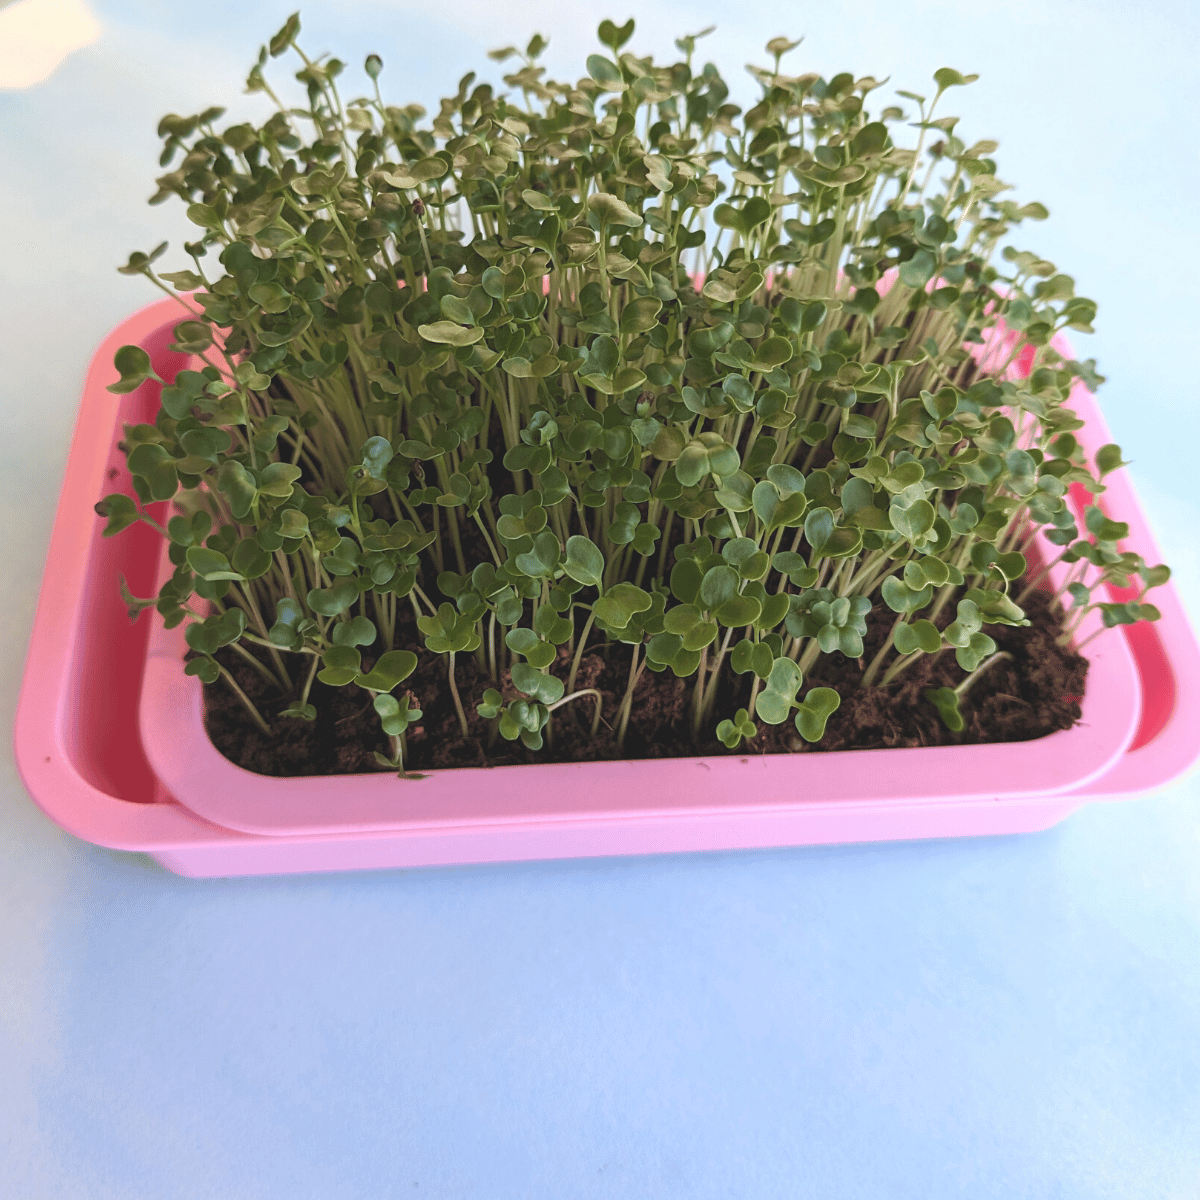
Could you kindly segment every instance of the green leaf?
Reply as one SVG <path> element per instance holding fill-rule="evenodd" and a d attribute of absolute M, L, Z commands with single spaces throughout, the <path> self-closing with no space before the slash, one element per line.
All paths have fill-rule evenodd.
<path fill-rule="evenodd" d="M 695 627 L 703 622 L 703 616 L 699 608 L 693 604 L 681 604 L 665 611 L 663 618 L 663 627 L 667 632 L 683 636 Z"/>
<path fill-rule="evenodd" d="M 377 633 L 374 623 L 367 617 L 360 615 L 349 621 L 339 622 L 333 626 L 331 639 L 335 645 L 353 646 L 358 645 L 370 646 L 376 639 Z M 295 605 L 289 599 L 288 605 Z"/>
<path fill-rule="evenodd" d="M 107 518 L 107 524 L 101 536 L 110 537 L 139 521 L 140 516 L 136 503 L 129 497 L 120 493 L 107 496 L 95 505 L 94 510 L 98 515 Z"/>
<path fill-rule="evenodd" d="M 119 381 L 108 386 L 105 390 L 117 394 L 125 394 L 131 392 L 148 380 L 162 381 L 154 371 L 148 353 L 139 346 L 126 345 L 119 348 L 114 356 L 114 364 L 120 374 Z"/>
<path fill-rule="evenodd" d="M 244 575 L 232 569 L 225 555 L 217 551 L 198 546 L 190 546 L 186 553 L 187 565 L 199 576 L 208 581 L 227 580 L 244 581 Z"/>
<path fill-rule="evenodd" d="M 996 644 L 992 638 L 981 632 L 971 633 L 966 645 L 957 647 L 955 654 L 956 660 L 961 668 L 969 672 L 974 671 L 984 659 L 996 651 Z"/>
<path fill-rule="evenodd" d="M 897 626 L 894 639 L 897 651 L 902 654 L 910 654 L 918 650 L 931 654 L 937 652 L 941 646 L 941 635 L 930 620 L 920 620 L 911 624 L 903 623 Z"/>
<path fill-rule="evenodd" d="M 448 294 L 441 297 L 439 304 L 440 310 L 443 316 L 453 323 L 464 326 L 472 326 L 476 325 L 475 316 L 468 302 L 452 294 Z"/>
<path fill-rule="evenodd" d="M 570 577 L 585 586 L 600 587 L 604 571 L 604 559 L 601 552 L 590 539 L 575 534 L 566 541 L 566 557 L 563 568 Z"/>
<path fill-rule="evenodd" d="M 317 678 L 329 686 L 340 687 L 355 681 L 360 676 L 361 654 L 356 648 L 347 646 L 334 646 L 325 651 L 322 657 L 323 669 L 318 672 Z"/>
<path fill-rule="evenodd" d="M 835 521 L 832 511 L 826 507 L 820 507 L 809 512 L 804 521 L 805 537 L 815 552 L 820 553 L 833 536 L 835 525 Z"/>
<path fill-rule="evenodd" d="M 686 604 L 694 604 L 699 597 L 703 574 L 702 570 L 692 559 L 682 559 L 674 565 L 670 578 L 670 586 L 672 594 L 676 599 Z"/>
<path fill-rule="evenodd" d="M 872 156 L 882 153 L 886 145 L 888 134 L 887 126 L 883 122 L 875 121 L 864 126 L 856 133 L 851 142 L 851 147 L 856 156 Z"/>
<path fill-rule="evenodd" d="M 961 731 L 964 727 L 965 723 L 959 709 L 958 696 L 949 686 L 935 689 L 925 689 L 922 695 L 936 707 L 945 726 L 953 732 Z"/>
<path fill-rule="evenodd" d="M 786 720 L 797 692 L 803 681 L 803 675 L 798 665 L 788 657 L 780 656 L 775 658 L 767 677 L 765 689 L 758 698 L 757 707 L 758 715 L 769 724 L 780 725 Z"/>
<path fill-rule="evenodd" d="M 1027 568 L 1027 561 L 1024 555 L 1017 551 L 1013 551 L 999 555 L 995 561 L 995 565 L 1004 576 L 1007 581 L 1011 582 L 1020 579 L 1024 574 Z"/>
<path fill-rule="evenodd" d="M 273 564 L 271 554 L 263 549 L 256 537 L 251 536 L 243 539 L 238 543 L 230 557 L 230 563 L 233 570 L 238 572 L 247 580 L 259 579 L 270 570 Z M 271 536 L 264 532 L 263 537 Z"/>
<path fill-rule="evenodd" d="M 190 648 L 204 654 L 211 655 L 218 649 L 237 640 L 245 629 L 245 613 L 239 608 L 230 608 L 224 614 L 211 616 L 203 621 L 190 623 L 185 630 L 185 639 Z"/>
<path fill-rule="evenodd" d="M 968 590 L 964 598 L 974 602 L 984 623 L 1001 624 L 1013 626 L 1024 626 L 1030 623 L 1023 610 L 1004 592 L 974 588 Z"/>
<path fill-rule="evenodd" d="M 534 615 L 533 624 L 535 633 L 554 645 L 561 645 L 569 640 L 573 631 L 573 626 L 571 621 L 558 615 L 554 608 L 547 603 L 538 607 Z"/>
<path fill-rule="evenodd" d="M 917 611 L 932 600 L 933 588 L 929 586 L 919 590 L 912 589 L 894 576 L 886 577 L 881 586 L 882 597 L 889 608 L 898 613 L 905 613 Z"/>
<path fill-rule="evenodd" d="M 745 674 L 752 669 L 754 651 L 756 644 L 750 638 L 744 638 L 733 647 L 730 656 L 730 667 L 736 674 Z"/>
<path fill-rule="evenodd" d="M 614 224 L 634 228 L 641 226 L 644 222 L 642 217 L 637 214 L 623 201 L 613 194 L 598 192 L 588 196 L 588 208 L 596 214 L 602 225 Z M 593 59 L 601 56 L 592 56 Z"/>
<path fill-rule="evenodd" d="M 1152 568 L 1143 564 L 1138 567 L 1138 573 L 1144 585 L 1148 589 L 1166 584 L 1171 577 L 1171 569 L 1163 563 Z"/>
<path fill-rule="evenodd" d="M 477 613 L 459 613 L 451 603 L 442 603 L 434 615 L 417 617 L 417 626 L 426 636 L 426 646 L 430 651 L 439 654 L 473 651 L 479 647 L 481 639 L 476 629 Z M 519 607 L 514 620 L 520 620 L 520 611 Z"/>
<path fill-rule="evenodd" d="M 516 662 L 512 665 L 511 674 L 513 685 L 523 693 L 530 696 L 544 704 L 549 705 L 557 702 L 565 692 L 565 686 L 561 680 L 554 676 L 545 674 L 536 670 L 527 663 Z"/>
<path fill-rule="evenodd" d="M 116 268 L 120 274 L 130 275 L 146 273 L 148 267 L 164 253 L 168 246 L 168 242 L 161 242 L 149 255 L 139 251 L 131 253 L 125 266 Z M 160 131 L 162 128 L 162 123 L 160 123 Z M 187 136 L 185 133 L 179 136 Z M 176 121 L 181 120 L 174 117 Z M 194 118 L 192 127 L 194 129 Z M 169 119 L 164 117 L 164 121 Z"/>
<path fill-rule="evenodd" d="M 624 334 L 636 334 L 648 331 L 658 325 L 658 315 L 662 308 L 662 301 L 653 295 L 634 300 L 623 308 L 620 319 L 620 331 Z"/>
<path fill-rule="evenodd" d="M 294 485 L 301 476 L 301 468 L 292 464 L 283 462 L 273 462 L 266 465 L 259 473 L 257 488 L 259 493 L 286 499 L 292 495 Z"/>
<path fill-rule="evenodd" d="M 764 579 L 770 568 L 770 556 L 764 551 L 756 550 L 753 554 L 744 559 L 737 567 L 739 574 L 744 581 L 758 581 Z"/>
<path fill-rule="evenodd" d="M 703 576 L 700 591 L 700 597 L 705 609 L 709 611 L 715 611 L 738 596 L 741 578 L 733 567 L 722 565 L 712 567 Z"/>
<path fill-rule="evenodd" d="M 185 321 L 175 326 L 173 348 L 181 352 L 195 354 L 203 353 L 212 343 L 212 330 L 205 321 Z"/>
<path fill-rule="evenodd" d="M 900 266 L 899 273 L 900 282 L 911 288 L 923 288 L 933 276 L 937 268 L 937 256 L 927 249 L 922 248 L 917 250 L 915 254 Z"/>
<path fill-rule="evenodd" d="M 418 660 L 414 653 L 404 650 L 393 650 L 385 653 L 379 658 L 370 672 L 364 675 L 358 675 L 355 681 L 361 688 L 380 693 L 390 692 L 416 669 Z"/>
<path fill-rule="evenodd" d="M 776 515 L 779 511 L 781 500 L 779 491 L 775 485 L 768 480 L 762 480 L 755 485 L 752 495 L 752 504 L 754 513 L 769 532 L 773 528 Z"/>
<path fill-rule="evenodd" d="M 687 444 L 680 453 L 675 463 L 676 477 L 684 487 L 695 487 L 709 471 L 709 458 L 707 450 L 698 442 L 694 441 Z"/>
<path fill-rule="evenodd" d="M 932 529 L 937 515 L 933 506 L 928 500 L 917 500 L 908 505 L 903 505 L 897 497 L 892 502 L 887 512 L 893 528 L 911 540 L 920 538 Z"/>
<path fill-rule="evenodd" d="M 814 687 L 808 692 L 795 717 L 795 725 L 797 730 L 806 741 L 813 743 L 819 742 L 824 735 L 827 720 L 840 706 L 840 695 L 833 689 L 825 687 Z"/>
<path fill-rule="evenodd" d="M 484 335 L 484 329 L 479 327 L 473 328 L 458 326 L 453 321 L 442 320 L 433 323 L 418 326 L 418 334 L 427 341 L 437 344 L 446 344 L 458 347 L 470 346 L 480 341 Z"/>
<path fill-rule="evenodd" d="M 1089 506 L 1085 511 L 1085 523 L 1088 530 L 1101 542 L 1116 542 L 1128 537 L 1129 531 L 1128 523 L 1122 522 L 1116 522 L 1106 517 L 1102 510 L 1097 506 Z"/>
<path fill-rule="evenodd" d="M 610 20 L 606 19 L 601 21 L 598 28 L 598 37 L 601 42 L 616 51 L 630 39 L 636 27 L 632 18 L 619 27 Z"/>
<path fill-rule="evenodd" d="M 657 542 L 661 535 L 661 531 L 658 526 L 647 522 L 641 522 L 636 529 L 631 544 L 635 552 L 644 557 L 654 553 Z"/>
<path fill-rule="evenodd" d="M 714 276 L 706 281 L 702 289 L 702 296 L 715 301 L 719 304 L 729 304 L 737 300 L 737 290 L 731 281 Z"/>
<path fill-rule="evenodd" d="M 650 595 L 640 588 L 630 583 L 621 582 L 613 586 L 596 602 L 593 608 L 596 618 L 614 629 L 624 629 L 635 614 L 650 609 L 652 602 Z"/>
<path fill-rule="evenodd" d="M 752 671 L 762 680 L 769 678 L 774 662 L 774 658 L 770 646 L 765 642 L 755 642 L 749 639 L 742 639 L 733 649 L 731 656 L 731 666 L 735 673 L 742 674 Z"/>
<path fill-rule="evenodd" d="M 249 298 L 266 311 L 273 314 L 285 312 L 290 306 L 292 302 L 292 297 L 280 284 L 272 283 L 253 284 L 248 291 Z"/>
<path fill-rule="evenodd" d="M 794 348 L 790 340 L 781 336 L 772 336 L 763 341 L 755 350 L 754 361 L 756 366 L 761 365 L 771 368 L 780 366 L 790 361 L 793 356 Z"/>
<path fill-rule="evenodd" d="M 343 577 L 335 580 L 332 587 L 328 589 L 311 589 L 306 596 L 307 604 L 312 611 L 324 617 L 335 617 L 346 611 L 359 597 L 358 587 L 352 578 Z"/>
<path fill-rule="evenodd" d="M 979 77 L 977 74 L 964 75 L 948 66 L 936 70 L 933 77 L 941 92 L 953 86 L 962 86 L 977 81 Z"/>
<path fill-rule="evenodd" d="M 581 373 L 611 376 L 616 369 L 620 360 L 620 351 L 615 340 L 611 336 L 603 335 L 595 338 L 590 347 L 588 365 L 581 369 Z"/>
<path fill-rule="evenodd" d="M 276 603 L 276 621 L 268 631 L 268 638 L 273 644 L 292 651 L 299 651 L 303 644 L 303 638 L 299 632 L 298 627 L 304 618 L 303 610 L 298 602 L 285 596 Z"/>
<path fill-rule="evenodd" d="M 736 748 L 743 738 L 750 739 L 757 735 L 757 725 L 749 718 L 748 711 L 744 708 L 739 708 L 732 721 L 727 719 L 720 722 L 717 727 L 716 732 L 717 737 L 730 749 Z"/>
<path fill-rule="evenodd" d="M 282 26 L 270 40 L 269 47 L 269 52 L 272 57 L 278 57 L 293 43 L 300 30 L 299 12 L 290 15 Z"/>
<path fill-rule="evenodd" d="M 762 612 L 762 606 L 759 600 L 749 595 L 738 595 L 722 604 L 716 609 L 714 614 L 719 622 L 727 628 L 735 628 L 755 624 Z"/>
<path fill-rule="evenodd" d="M 526 576 L 537 578 L 551 575 L 558 564 L 561 556 L 561 548 L 556 535 L 548 530 L 544 530 L 536 535 L 532 549 L 527 552 L 516 554 L 513 560 L 515 567 Z"/>
<path fill-rule="evenodd" d="M 1119 445 L 1111 443 L 1103 446 L 1096 453 L 1095 460 L 1098 471 L 1102 477 L 1110 472 L 1128 464 L 1123 459 Z"/>
<path fill-rule="evenodd" d="M 373 436 L 365 442 L 360 453 L 360 460 L 371 476 L 376 479 L 384 479 L 386 475 L 386 468 L 394 456 L 394 452 L 390 443 L 387 439 L 381 436 Z"/>
<path fill-rule="evenodd" d="M 239 521 L 248 515 L 257 496 L 257 489 L 254 479 L 241 463 L 232 459 L 225 462 L 218 473 L 217 484 L 218 488 L 229 500 L 233 516 Z"/>
<path fill-rule="evenodd" d="M 604 90 L 613 91 L 624 90 L 626 86 L 620 69 L 610 60 L 599 54 L 591 54 L 586 61 L 586 66 L 589 74 Z"/>
<path fill-rule="evenodd" d="M 627 545 L 633 540 L 641 515 L 637 507 L 630 502 L 621 502 L 615 507 L 613 520 L 606 531 L 609 541 L 616 545 Z"/>
<path fill-rule="evenodd" d="M 534 630 L 523 627 L 518 627 L 510 630 L 505 636 L 505 643 L 512 650 L 525 656 L 542 642 Z"/>
<path fill-rule="evenodd" d="M 529 207 L 545 212 L 557 212 L 556 206 L 551 198 L 539 192 L 529 189 L 524 189 L 521 194 L 522 198 Z"/>
<path fill-rule="evenodd" d="M 770 690 L 783 695 L 794 696 L 801 684 L 803 676 L 800 667 L 791 659 L 784 656 L 776 656 L 768 676 L 767 684 Z"/>
<path fill-rule="evenodd" d="M 784 501 L 797 494 L 803 494 L 805 489 L 805 477 L 798 469 L 786 464 L 774 464 L 767 468 L 767 478 L 778 490 Z"/>
<path fill-rule="evenodd" d="M 192 660 L 186 663 L 184 670 L 185 675 L 199 677 L 204 684 L 214 684 L 220 677 L 220 670 L 218 664 L 210 658 L 201 658 Z"/>
<path fill-rule="evenodd" d="M 209 381 L 201 372 L 186 370 L 177 372 L 173 385 L 162 387 L 161 398 L 162 407 L 174 418 L 180 420 L 188 416 L 202 396 Z M 207 433 L 218 432 L 214 430 L 206 430 Z"/>
<path fill-rule="evenodd" d="M 762 611 L 755 624 L 760 631 L 768 631 L 777 627 L 787 616 L 789 609 L 789 597 L 787 593 L 778 593 L 768 596 L 762 607 Z"/>
<path fill-rule="evenodd" d="M 398 699 L 386 692 L 377 692 L 373 698 L 373 706 L 380 718 L 383 731 L 390 737 L 403 735 L 411 724 L 421 719 L 423 712 L 418 708 L 410 708 L 407 696 Z M 389 762 L 389 766 L 396 765 Z"/>
<path fill-rule="evenodd" d="M 160 443 L 150 442 L 138 445 L 129 453 L 127 461 L 131 474 L 144 481 L 150 499 L 165 500 L 173 497 L 178 487 L 178 475 L 175 461 Z M 139 493 L 144 501 L 148 498 L 143 494 Z"/>
<path fill-rule="evenodd" d="M 393 172 L 380 171 L 379 176 L 391 186 L 407 190 L 413 189 L 424 183 L 431 182 L 444 176 L 449 170 L 448 164 L 441 158 L 433 156 L 424 158 L 416 162 L 403 164 Z"/>
<path fill-rule="evenodd" d="M 261 345 L 272 348 L 282 346 L 298 337 L 305 332 L 312 323 L 311 314 L 306 313 L 294 321 L 281 327 L 263 328 L 258 334 L 258 339 Z"/>

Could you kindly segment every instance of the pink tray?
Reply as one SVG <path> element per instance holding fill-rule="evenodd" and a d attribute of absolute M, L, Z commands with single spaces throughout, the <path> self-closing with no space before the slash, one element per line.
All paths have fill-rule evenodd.
<path fill-rule="evenodd" d="M 150 631 L 140 709 L 141 739 L 152 771 L 176 800 L 204 819 L 226 828 L 263 835 L 325 834 L 470 827 L 493 822 L 537 823 L 557 819 L 616 822 L 688 816 L 786 812 L 797 803 L 836 802 L 838 806 L 995 801 L 998 787 L 1006 797 L 1044 797 L 1078 789 L 1112 769 L 1135 737 L 1141 714 L 1141 689 L 1136 664 L 1126 642 L 1118 637 L 1101 638 L 1089 648 L 1090 668 L 1081 721 L 1075 727 L 1029 743 L 832 752 L 796 758 L 789 755 L 700 757 L 635 761 L 445 769 L 405 784 L 386 772 L 332 777 L 278 778 L 249 773 L 228 761 L 213 746 L 202 725 L 202 685 L 180 669 L 186 648 L 181 628 L 168 632 L 157 622 Z M 164 578 L 172 570 L 164 551 Z"/>
<path fill-rule="evenodd" d="M 1200 713 L 1200 653 L 1172 585 L 1156 590 L 1161 622 L 1112 631 L 1088 648 L 1092 666 L 1081 725 L 1032 743 L 741 759 L 727 758 L 443 771 L 410 785 L 382 775 L 277 780 L 246 773 L 220 757 L 201 732 L 197 686 L 180 672 L 178 636 L 164 633 L 152 615 L 130 624 L 114 583 L 121 572 L 141 595 L 154 589 L 163 546 L 145 525 L 104 540 L 91 506 L 105 493 L 128 488 L 129 479 L 115 442 L 123 421 L 150 420 L 158 405 L 158 385 L 148 384 L 120 400 L 103 390 L 116 376 L 111 357 L 121 343 L 143 344 L 166 379 L 185 361 L 166 349 L 180 310 L 166 299 L 129 318 L 104 342 L 89 371 L 52 539 L 18 709 L 15 738 L 19 770 L 34 800 L 63 828 L 98 845 L 148 852 L 173 871 L 196 876 L 293 872 L 1018 832 L 1046 828 L 1089 800 L 1132 795 L 1162 786 L 1188 769 L 1200 751 L 1195 734 Z M 1160 559 L 1124 472 L 1118 472 L 1103 499 L 1109 514 L 1130 524 L 1129 546 L 1156 562 Z M 1111 439 L 1091 395 L 1081 390 L 1072 403 L 1089 425 L 1079 436 L 1091 450 Z M 982 755 L 994 791 L 964 790 L 961 780 L 981 778 Z M 154 730 L 149 758 L 139 731 Z M 529 802 L 526 791 L 554 799 Z"/>

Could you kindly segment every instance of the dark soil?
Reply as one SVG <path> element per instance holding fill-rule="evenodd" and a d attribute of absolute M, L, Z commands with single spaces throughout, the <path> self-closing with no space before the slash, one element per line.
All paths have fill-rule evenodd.
<path fill-rule="evenodd" d="M 818 685 L 835 688 L 843 699 L 818 745 L 802 741 L 791 722 L 778 726 L 759 725 L 758 737 L 729 752 L 709 728 L 699 743 L 691 741 L 688 720 L 693 680 L 645 670 L 637 686 L 624 748 L 618 749 L 612 727 L 628 680 L 631 647 L 615 644 L 599 644 L 583 656 L 575 688 L 597 688 L 603 694 L 603 719 L 596 739 L 589 735 L 594 700 L 587 696 L 553 713 L 552 743 L 536 754 L 495 737 L 489 745 L 489 725 L 474 708 L 492 682 L 481 674 L 472 655 L 457 655 L 456 681 L 469 723 L 469 737 L 462 736 L 446 679 L 447 659 L 418 649 L 419 666 L 404 686 L 425 716 L 407 735 L 406 765 L 410 770 L 523 763 L 799 752 L 1033 740 L 1078 722 L 1088 663 L 1080 655 L 1055 645 L 1061 624 L 1045 593 L 1035 591 L 1024 603 L 1031 627 L 987 626 L 987 633 L 1013 658 L 995 663 L 971 688 L 962 703 L 965 729 L 952 734 L 922 694 L 924 688 L 956 685 L 965 677 L 950 651 L 920 658 L 886 690 L 859 688 L 862 670 L 884 638 L 895 616 L 877 604 L 861 663 L 838 654 L 820 656 L 801 690 Z M 252 724 L 235 694 L 221 681 L 205 688 L 205 720 L 210 737 L 223 755 L 246 769 L 274 777 L 378 771 L 373 751 L 388 749 L 369 695 L 353 685 L 334 689 L 315 681 L 309 698 L 319 714 L 315 723 L 275 716 L 289 702 L 239 657 L 226 650 L 217 654 L 274 728 L 269 739 Z M 715 709 L 718 720 L 748 703 L 751 677 L 730 675 Z M 397 644 L 420 645 L 410 615 L 409 626 L 398 629 Z M 551 670 L 565 680 L 570 665 L 564 649 Z M 516 695 L 506 678 L 501 689 L 509 700 Z M 947 606 L 941 625 L 953 617 L 953 605 Z"/>

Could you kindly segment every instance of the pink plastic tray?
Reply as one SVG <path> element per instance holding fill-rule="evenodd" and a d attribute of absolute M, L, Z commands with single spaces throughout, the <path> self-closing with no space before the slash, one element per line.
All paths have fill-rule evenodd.
<path fill-rule="evenodd" d="M 1136 734 L 1141 713 L 1139 677 L 1133 657 L 1123 638 L 1100 638 L 1089 650 L 1091 665 L 1080 724 L 1030 743 L 833 752 L 796 758 L 788 755 L 698 758 L 450 769 L 432 772 L 424 781 L 401 782 L 387 772 L 333 777 L 277 778 L 253 774 L 230 763 L 213 746 L 202 725 L 202 685 L 180 669 L 186 648 L 181 629 L 166 631 L 157 623 L 150 632 L 140 709 L 141 737 L 152 771 L 174 797 L 194 813 L 224 828 L 265 835 L 323 834 L 466 827 L 497 821 L 530 823 L 562 818 L 611 822 L 734 813 L 786 811 L 798 802 L 837 802 L 840 806 L 994 801 L 997 787 L 1008 797 L 1047 796 L 1077 789 L 1102 776 L 1118 762 Z"/>
<path fill-rule="evenodd" d="M 1172 586 L 1155 591 L 1163 621 L 1106 634 L 1089 648 L 1092 666 L 1081 725 L 1031 743 L 808 755 L 443 771 L 415 785 L 382 775 L 279 781 L 243 772 L 219 756 L 200 730 L 198 688 L 180 672 L 177 636 L 166 636 L 151 616 L 130 625 L 114 582 L 124 572 L 134 593 L 154 589 L 163 547 L 144 525 L 105 541 L 91 506 L 103 495 L 129 486 L 122 456 L 114 447 L 122 422 L 150 419 L 158 404 L 157 384 L 117 399 L 103 389 L 116 378 L 111 356 L 121 343 L 143 344 L 166 379 L 184 362 L 166 349 L 180 310 L 167 299 L 129 318 L 104 342 L 89 371 L 52 539 L 19 704 L 15 736 L 18 767 L 35 802 L 64 829 L 99 845 L 148 852 L 173 871 L 198 876 L 311 871 L 1018 832 L 1048 827 L 1087 801 L 1147 792 L 1181 775 L 1198 756 L 1200 653 Z M 1130 524 L 1129 547 L 1160 560 L 1123 471 L 1103 497 L 1109 514 Z M 1089 425 L 1080 438 L 1092 449 L 1111 439 L 1090 396 L 1082 391 L 1072 402 Z M 993 779 L 995 791 L 963 790 L 962 779 Z M 149 759 L 138 731 L 154 729 Z M 538 787 L 523 786 L 534 771 Z"/>

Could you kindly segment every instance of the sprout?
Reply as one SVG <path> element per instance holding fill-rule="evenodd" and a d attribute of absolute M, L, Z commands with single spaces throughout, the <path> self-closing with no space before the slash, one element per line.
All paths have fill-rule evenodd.
<path fill-rule="evenodd" d="M 383 102 L 378 55 L 364 62 L 370 95 L 343 102 L 338 60 L 303 56 L 293 16 L 258 55 L 247 85 L 277 105 L 264 121 L 218 127 L 221 109 L 162 120 L 163 168 L 154 202 L 177 195 L 197 229 L 187 269 L 158 273 L 165 246 L 131 255 L 122 272 L 142 275 L 181 301 L 173 348 L 193 360 L 162 387 L 158 416 L 124 435 L 133 492 L 101 501 L 108 536 L 143 521 L 170 540 L 175 572 L 153 599 L 123 593 L 132 615 L 153 604 L 169 624 L 187 623 L 191 674 L 237 687 L 216 652 L 240 654 L 270 683 L 280 717 L 313 721 L 312 682 L 367 690 L 389 749 L 378 761 L 404 776 L 405 733 L 421 711 L 394 691 L 426 655 L 442 656 L 462 736 L 471 736 L 468 708 L 497 736 L 539 751 L 558 719 L 601 721 L 601 691 L 575 685 L 585 648 L 608 643 L 630 668 L 611 729 L 622 745 L 645 669 L 689 680 L 693 736 L 735 746 L 793 715 L 801 737 L 818 742 L 839 699 L 829 688 L 799 689 L 823 653 L 861 661 L 870 620 L 897 616 L 862 676 L 862 686 L 888 686 L 918 658 L 952 648 L 967 680 L 933 702 L 947 715 L 996 649 L 986 626 L 1028 624 L 1020 604 L 1050 564 L 1028 579 L 1025 551 L 1040 526 L 1068 564 L 1066 640 L 1094 607 L 1107 627 L 1157 617 L 1144 595 L 1170 574 L 1119 548 L 1128 530 L 1103 512 L 1104 477 L 1125 464 L 1113 445 L 1087 463 L 1074 436 L 1071 388 L 1100 382 L 1094 364 L 1066 359 L 1059 332 L 1090 329 L 1096 309 L 1053 264 L 1007 240 L 1046 209 L 1006 198 L 989 141 L 966 142 L 938 108 L 947 92 L 975 78 L 939 69 L 932 99 L 901 91 L 906 105 L 875 104 L 873 77 L 780 73 L 798 41 L 772 38 L 758 102 L 743 114 L 714 67 L 690 68 L 699 32 L 676 42 L 686 61 L 667 66 L 628 50 L 635 24 L 604 21 L 581 80 L 555 84 L 538 64 L 546 39 L 496 51 L 504 86 L 464 79 L 435 115 Z M 118 349 L 114 393 L 161 384 L 143 347 Z M 284 106 L 268 84 L 270 58 L 297 53 L 306 103 Z M 456 667 L 472 655 L 481 690 L 463 702 Z M 424 644 L 400 644 L 403 610 L 410 609 Z M 1069 499 L 1077 484 L 1095 499 L 1078 514 Z M 149 510 L 163 501 L 175 507 L 165 529 Z M 919 130 L 915 147 L 902 143 L 909 117 Z M 268 721 L 237 689 L 259 728 Z"/>

